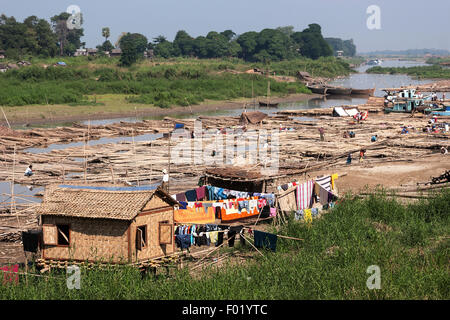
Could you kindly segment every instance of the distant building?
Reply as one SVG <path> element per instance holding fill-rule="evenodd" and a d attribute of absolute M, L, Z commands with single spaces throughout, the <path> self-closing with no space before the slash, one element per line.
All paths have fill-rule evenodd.
<path fill-rule="evenodd" d="M 89 56 L 93 56 L 97 55 L 98 49 L 94 48 L 88 48 L 87 51 L 87 55 Z"/>
<path fill-rule="evenodd" d="M 336 51 L 337 57 L 343 57 L 343 53 L 345 53 L 341 50 L 338 50 Z"/>
<path fill-rule="evenodd" d="M 144 53 L 144 57 L 148 59 L 152 59 L 154 57 L 154 53 L 153 49 L 148 49 L 150 50 L 146 50 Z"/>
<path fill-rule="evenodd" d="M 0 59 L 5 59 L 6 55 L 6 52 L 4 50 L 0 50 Z"/>
<path fill-rule="evenodd" d="M 87 56 L 87 49 L 77 49 L 75 53 L 74 52 L 74 56 Z"/>
<path fill-rule="evenodd" d="M 110 53 L 110 57 L 117 57 L 121 56 L 122 52 L 123 51 L 119 48 L 117 49 L 112 49 Z"/>

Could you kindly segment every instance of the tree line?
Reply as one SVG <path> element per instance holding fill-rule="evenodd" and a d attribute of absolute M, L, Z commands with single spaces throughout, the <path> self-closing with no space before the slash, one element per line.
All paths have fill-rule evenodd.
<path fill-rule="evenodd" d="M 354 56 L 356 49 L 352 40 L 343 41 L 335 38 L 324 39 L 320 25 L 313 23 L 302 31 L 294 31 L 294 27 L 289 26 L 272 29 L 267 28 L 259 32 L 251 31 L 238 35 L 230 29 L 222 32 L 211 31 L 205 36 L 192 37 L 184 30 L 179 30 L 172 42 L 162 35 L 156 37 L 149 41 L 144 35 L 137 33 L 122 33 L 114 47 L 108 39 L 110 35 L 110 29 L 106 27 L 102 29 L 102 36 L 106 38 L 103 43 L 96 48 L 101 52 L 110 51 L 115 47 L 122 49 L 121 64 L 128 66 L 137 61 L 145 50 L 152 50 L 155 56 L 164 58 L 177 57 L 215 58 L 232 57 L 241 58 L 246 61 L 259 62 L 281 61 L 302 57 L 317 59 L 321 57 L 332 56 L 336 50 L 343 50 L 346 55 Z M 82 27 L 73 29 L 67 28 L 67 22 L 71 14 L 63 12 L 50 18 L 50 22 L 32 15 L 21 22 L 12 17 L 8 17 L 2 13 L 0 17 L 0 49 L 5 50 L 8 57 L 16 58 L 28 55 L 48 57 L 61 56 L 71 56 L 80 48 L 86 45 L 81 39 L 85 33 Z M 81 15 L 80 27 L 84 21 Z"/>

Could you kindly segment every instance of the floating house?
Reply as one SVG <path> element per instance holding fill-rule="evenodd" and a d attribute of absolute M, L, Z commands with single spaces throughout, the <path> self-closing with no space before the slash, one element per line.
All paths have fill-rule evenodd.
<path fill-rule="evenodd" d="M 47 188 L 41 205 L 38 210 L 42 226 L 42 237 L 41 252 L 43 260 L 80 261 L 122 263 L 139 262 L 172 254 L 175 250 L 173 238 L 173 222 L 174 210 L 178 204 L 173 198 L 161 189 L 153 187 L 83 186 L 67 185 L 55 185 Z"/>

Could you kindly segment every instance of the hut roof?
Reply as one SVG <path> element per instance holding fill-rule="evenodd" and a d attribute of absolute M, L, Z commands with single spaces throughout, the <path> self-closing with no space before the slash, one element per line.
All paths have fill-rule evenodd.
<path fill-rule="evenodd" d="M 308 72 L 302 71 L 298 71 L 297 76 L 301 79 L 310 79 L 311 77 L 311 76 Z"/>
<path fill-rule="evenodd" d="M 256 124 L 260 123 L 263 119 L 265 119 L 268 115 L 262 112 L 258 111 L 253 111 L 251 112 L 244 112 L 242 113 L 240 118 L 240 122 L 243 123 L 248 124 L 246 123 Z"/>
<path fill-rule="evenodd" d="M 173 198 L 161 189 L 153 187 L 121 187 L 60 185 L 48 187 L 45 193 L 43 201 L 36 213 L 43 215 L 50 215 L 71 217 L 96 218 L 123 220 L 131 220 L 136 217 L 152 197 L 156 194 L 171 206 L 178 204 Z"/>
<path fill-rule="evenodd" d="M 247 168 L 241 167 L 224 167 L 222 168 L 211 168 L 206 170 L 206 176 L 212 176 L 218 178 L 234 180 L 257 180 L 264 179 L 264 175 L 261 175 L 260 170 L 252 170 Z"/>

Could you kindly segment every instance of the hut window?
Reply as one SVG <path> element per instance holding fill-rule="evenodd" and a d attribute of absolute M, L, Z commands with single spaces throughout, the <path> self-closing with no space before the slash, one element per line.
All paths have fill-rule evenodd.
<path fill-rule="evenodd" d="M 172 225 L 167 222 L 169 221 L 161 221 L 159 224 L 159 243 L 162 244 L 171 244 L 172 242 Z"/>
<path fill-rule="evenodd" d="M 139 250 L 143 250 L 141 249 L 147 246 L 147 226 L 145 225 L 143 226 L 141 226 L 137 227 L 136 236 L 136 248 Z"/>
<path fill-rule="evenodd" d="M 70 243 L 70 236 L 69 225 L 57 225 L 58 239 L 58 245 L 69 245 Z"/>

